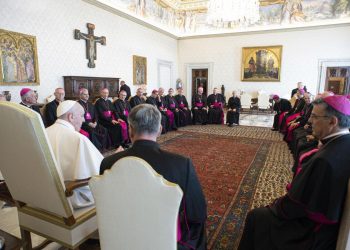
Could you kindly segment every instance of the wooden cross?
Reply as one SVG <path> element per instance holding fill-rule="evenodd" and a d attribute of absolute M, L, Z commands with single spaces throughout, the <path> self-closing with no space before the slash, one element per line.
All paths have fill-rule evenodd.
<path fill-rule="evenodd" d="M 76 29 L 74 31 L 74 38 L 78 40 L 82 39 L 86 40 L 86 58 L 89 60 L 88 65 L 89 68 L 95 68 L 95 64 L 94 62 L 97 58 L 96 53 L 97 55 L 96 47 L 96 43 L 101 43 L 101 45 L 106 45 L 106 37 L 104 36 L 99 37 L 95 36 L 94 37 L 94 33 L 95 25 L 87 22 L 88 34 L 81 33 L 80 30 Z"/>

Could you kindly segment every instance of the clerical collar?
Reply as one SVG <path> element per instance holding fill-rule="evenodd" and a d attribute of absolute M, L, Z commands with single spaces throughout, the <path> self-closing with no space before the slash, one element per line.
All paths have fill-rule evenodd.
<path fill-rule="evenodd" d="M 328 142 L 333 138 L 343 136 L 341 135 L 345 135 L 349 134 L 349 131 L 347 130 L 342 130 L 344 131 L 337 132 L 329 135 L 325 137 L 320 140 L 324 146 L 327 142 Z"/>
<path fill-rule="evenodd" d="M 86 103 L 88 102 L 82 99 L 80 99 L 82 102 Z"/>
<path fill-rule="evenodd" d="M 62 125 L 70 129 L 75 131 L 75 129 L 73 125 L 67 121 L 66 121 L 62 119 L 57 119 L 55 123 Z"/>
<path fill-rule="evenodd" d="M 22 101 L 21 103 L 25 106 L 29 108 L 31 108 L 32 105 L 26 103 Z"/>
<path fill-rule="evenodd" d="M 104 101 L 107 101 L 108 100 L 108 96 L 107 98 L 101 97 Z"/>

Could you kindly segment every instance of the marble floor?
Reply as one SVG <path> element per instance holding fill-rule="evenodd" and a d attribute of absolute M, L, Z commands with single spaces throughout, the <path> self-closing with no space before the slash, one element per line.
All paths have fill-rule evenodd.
<path fill-rule="evenodd" d="M 248 114 L 242 113 L 244 114 L 240 114 L 240 125 L 249 126 L 268 127 L 272 128 L 274 118 L 274 114 Z"/>
<path fill-rule="evenodd" d="M 0 201 L 0 229 L 15 236 L 19 238 L 21 238 L 20 234 L 19 223 L 18 222 L 17 209 L 16 207 L 10 207 L 4 206 L 4 202 Z M 31 234 L 32 242 L 33 246 L 37 246 L 45 240 L 43 237 L 33 234 Z M 58 244 L 56 243 L 52 243 L 50 244 L 43 249 L 47 250 L 61 250 L 65 249 Z"/>

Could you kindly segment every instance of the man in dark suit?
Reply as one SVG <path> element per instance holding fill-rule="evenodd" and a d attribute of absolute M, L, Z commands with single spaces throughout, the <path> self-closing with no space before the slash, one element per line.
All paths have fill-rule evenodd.
<path fill-rule="evenodd" d="M 124 83 L 126 82 L 125 81 L 121 81 L 120 85 L 121 85 L 120 87 L 120 91 L 119 92 L 123 90 L 126 92 L 127 96 L 126 95 L 126 100 L 130 100 L 129 99 L 131 95 L 130 87 Z"/>
<path fill-rule="evenodd" d="M 162 129 L 161 124 L 161 115 L 157 107 L 147 104 L 140 104 L 132 109 L 128 117 L 130 137 L 133 143 L 132 147 L 125 151 L 120 152 L 105 158 L 101 164 L 100 175 L 107 169 L 111 168 L 115 162 L 124 157 L 129 156 L 135 156 L 143 159 L 151 165 L 155 171 L 161 175 L 167 180 L 171 182 L 176 183 L 180 186 L 184 194 L 179 211 L 179 216 L 181 228 L 181 240 L 178 239 L 178 249 L 192 249 L 205 250 L 206 246 L 205 223 L 207 215 L 206 204 L 204 195 L 191 160 L 188 158 L 162 150 L 157 143 L 156 140 Z"/>
<path fill-rule="evenodd" d="M 64 89 L 62 88 L 56 88 L 54 93 L 55 99 L 49 103 L 47 104 L 46 104 L 44 113 L 45 121 L 45 126 L 48 127 L 54 124 L 57 119 L 56 111 L 59 104 L 63 101 L 64 101 L 65 93 Z"/>

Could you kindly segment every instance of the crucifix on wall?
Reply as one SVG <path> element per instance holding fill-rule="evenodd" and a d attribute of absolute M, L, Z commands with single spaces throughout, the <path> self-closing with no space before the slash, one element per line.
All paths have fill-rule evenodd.
<path fill-rule="evenodd" d="M 74 31 L 74 38 L 78 40 L 82 39 L 86 40 L 86 58 L 89 60 L 88 65 L 89 68 L 95 68 L 95 64 L 93 61 L 97 59 L 96 54 L 96 43 L 100 43 L 102 45 L 106 45 L 106 37 L 104 36 L 99 37 L 95 36 L 94 37 L 94 33 L 95 25 L 87 22 L 88 34 L 81 33 L 80 30 L 76 29 Z"/>

